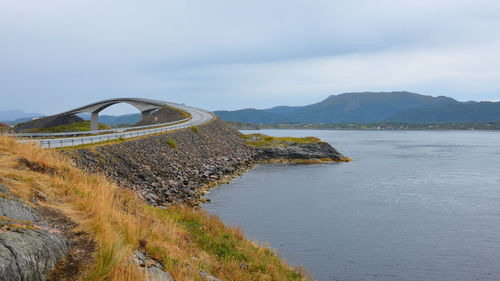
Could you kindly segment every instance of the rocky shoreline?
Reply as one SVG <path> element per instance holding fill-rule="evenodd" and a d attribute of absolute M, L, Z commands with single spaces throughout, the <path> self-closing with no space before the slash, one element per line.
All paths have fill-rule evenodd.
<path fill-rule="evenodd" d="M 116 181 L 120 186 L 134 190 L 146 202 L 154 206 L 162 206 L 174 203 L 186 203 L 190 205 L 197 205 L 202 197 L 203 191 L 212 186 L 229 180 L 233 176 L 245 171 L 255 163 L 256 151 L 245 145 L 245 141 L 240 137 L 238 132 L 219 120 L 215 120 L 196 128 L 182 130 L 169 133 L 151 136 L 134 140 L 100 146 L 64 151 L 67 155 L 71 157 L 79 168 L 92 172 L 101 171 Z"/>
<path fill-rule="evenodd" d="M 306 163 L 343 162 L 347 162 L 351 160 L 340 153 L 333 147 L 329 144 L 317 138 L 313 137 L 298 138 L 286 137 L 283 138 L 268 136 L 260 134 L 243 135 L 243 138 L 247 140 L 247 145 L 251 146 L 257 151 L 257 155 L 256 159 L 260 162 L 281 163 L 285 162 L 298 163 Z"/>
<path fill-rule="evenodd" d="M 198 205 L 205 200 L 203 196 L 207 189 L 226 182 L 246 171 L 258 163 L 267 162 L 290 162 L 307 163 L 343 161 L 347 159 L 328 144 L 324 142 L 297 144 L 292 143 L 286 146 L 272 146 L 257 148 L 247 145 L 246 140 L 242 138 L 239 132 L 220 120 L 217 119 L 199 127 L 112 144 L 63 151 L 73 159 L 77 166 L 90 172 L 103 172 L 116 181 L 121 187 L 133 189 L 139 196 L 149 204 L 155 206 L 163 206 L 175 203 L 182 203 L 194 206 Z"/>

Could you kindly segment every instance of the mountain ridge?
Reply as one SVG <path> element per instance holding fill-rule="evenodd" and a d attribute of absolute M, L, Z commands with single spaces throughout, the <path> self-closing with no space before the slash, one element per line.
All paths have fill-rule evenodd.
<path fill-rule="evenodd" d="M 425 95 L 404 91 L 395 91 L 391 92 L 355 92 L 332 95 L 319 102 L 303 106 L 278 106 L 266 109 L 249 109 L 230 111 L 214 111 L 220 118 L 226 121 L 244 122 L 248 123 L 261 124 L 310 122 L 315 123 L 346 123 L 350 122 L 363 123 L 384 122 L 388 121 L 395 122 L 411 123 L 424 121 L 441 123 L 446 122 L 479 122 L 500 121 L 500 102 L 460 102 L 450 97 Z M 448 114 L 438 114 L 443 110 Z"/>
<path fill-rule="evenodd" d="M 39 117 L 43 116 L 43 114 L 37 113 L 27 113 L 19 109 L 15 109 L 11 110 L 6 110 L 0 111 L 0 121 L 6 123 L 10 123 L 19 119 L 25 120 L 29 120 L 34 117 Z"/>

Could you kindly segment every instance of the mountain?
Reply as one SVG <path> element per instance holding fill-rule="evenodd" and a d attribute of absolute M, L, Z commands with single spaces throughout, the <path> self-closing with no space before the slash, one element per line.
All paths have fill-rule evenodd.
<path fill-rule="evenodd" d="M 349 93 L 338 95 L 332 95 L 320 103 L 302 107 L 284 114 L 288 120 L 292 120 L 292 122 L 311 122 L 334 123 L 355 122 L 362 123 L 383 121 L 398 112 L 412 108 L 428 108 L 448 104 L 452 104 L 459 103 L 455 100 L 447 97 L 435 97 L 427 96 L 406 92 L 386 92 L 378 93 L 365 92 L 361 93 Z"/>
<path fill-rule="evenodd" d="M 294 106 L 277 106 L 270 109 L 267 109 L 266 112 L 274 114 L 286 114 L 295 110 L 299 108 L 300 107 Z"/>
<path fill-rule="evenodd" d="M 27 120 L 31 120 L 31 118 L 36 117 L 40 117 L 44 115 L 37 113 L 27 113 L 21 110 L 17 109 L 14 110 L 12 110 L 0 111 L 0 120 L 1 122 L 10 123 L 15 123 L 13 122 L 18 120 L 17 119 Z"/>
<path fill-rule="evenodd" d="M 408 123 L 445 123 L 488 122 L 496 122 L 500 121 L 500 102 L 466 102 L 468 103 L 449 104 L 431 108 L 415 108 L 406 110 L 395 114 L 388 118 L 387 121 L 391 122 Z"/>
<path fill-rule="evenodd" d="M 359 93 L 346 93 L 338 95 L 332 95 L 319 103 L 303 106 L 297 106 L 293 107 L 285 106 L 280 106 L 262 110 L 252 109 L 247 109 L 232 111 L 215 111 L 214 113 L 224 120 L 229 121 L 244 122 L 258 124 L 269 124 L 283 122 L 303 122 L 326 123 L 336 123 L 355 122 L 359 123 L 380 122 L 393 118 L 397 118 L 396 114 L 411 109 L 423 110 L 443 106 L 447 106 L 456 105 L 461 103 L 451 98 L 442 96 L 436 97 L 407 92 L 361 92 Z"/>
<path fill-rule="evenodd" d="M 215 111 L 214 113 L 222 119 L 226 121 L 231 121 L 248 123 L 259 124 L 269 124 L 281 122 L 285 122 L 286 118 L 277 114 L 270 113 L 265 110 L 249 109 L 241 109 L 243 110 L 229 111 Z"/>

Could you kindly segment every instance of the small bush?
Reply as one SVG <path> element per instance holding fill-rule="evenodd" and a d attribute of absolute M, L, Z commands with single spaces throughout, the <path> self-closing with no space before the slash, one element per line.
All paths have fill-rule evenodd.
<path fill-rule="evenodd" d="M 169 138 L 164 141 L 173 148 L 176 148 L 176 144 L 175 140 Z"/>
<path fill-rule="evenodd" d="M 192 126 L 191 128 L 193 132 L 198 134 L 199 132 L 199 128 L 196 126 Z"/>

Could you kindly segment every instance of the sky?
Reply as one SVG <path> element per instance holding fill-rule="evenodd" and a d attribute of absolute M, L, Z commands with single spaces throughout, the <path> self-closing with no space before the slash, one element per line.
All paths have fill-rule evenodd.
<path fill-rule="evenodd" d="M 363 91 L 394 91 L 403 90 L 434 96 L 446 95 L 461 101 L 474 100 L 500 100 L 500 1 L 492 0 L 311 0 L 195 1 L 143 0 L 139 1 L 121 0 L 0 0 L 0 110 L 21 109 L 27 112 L 54 114 L 103 99 L 121 97 L 145 97 L 183 103 L 211 110 L 250 108 L 267 108 L 278 105 L 304 105 L 318 102 L 333 94 Z M 112 114 L 135 113 L 130 105 L 117 105 L 103 111 Z"/>

